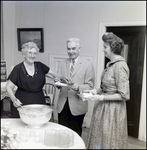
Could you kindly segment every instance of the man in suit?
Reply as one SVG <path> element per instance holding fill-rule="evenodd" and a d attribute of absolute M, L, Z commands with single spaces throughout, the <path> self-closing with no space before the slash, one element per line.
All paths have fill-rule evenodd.
<path fill-rule="evenodd" d="M 66 41 L 67 48 L 67 53 L 69 57 L 69 58 L 64 60 L 59 63 L 58 70 L 57 72 L 63 75 L 66 82 L 67 86 L 60 86 L 60 91 L 58 100 L 57 104 L 58 120 L 59 124 L 61 124 L 70 128 L 76 132 L 81 136 L 82 132 L 82 126 L 84 118 L 85 115 L 88 110 L 88 103 L 87 101 L 83 101 L 78 95 L 78 93 L 82 92 L 84 90 L 94 89 L 95 75 L 94 68 L 92 62 L 88 61 L 90 60 L 85 59 L 80 56 L 80 51 L 81 47 L 80 40 L 77 38 L 71 38 Z M 59 81 L 59 78 L 54 81 Z"/>

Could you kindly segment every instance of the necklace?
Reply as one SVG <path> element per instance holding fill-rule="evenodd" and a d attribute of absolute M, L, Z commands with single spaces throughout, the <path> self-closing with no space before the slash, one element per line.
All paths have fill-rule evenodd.
<path fill-rule="evenodd" d="M 33 70 L 35 68 L 31 68 L 25 67 L 29 70 Z"/>
<path fill-rule="evenodd" d="M 30 70 L 34 70 L 34 64 L 30 66 L 31 65 L 29 65 L 24 62 L 24 64 L 26 68 L 26 69 Z"/>

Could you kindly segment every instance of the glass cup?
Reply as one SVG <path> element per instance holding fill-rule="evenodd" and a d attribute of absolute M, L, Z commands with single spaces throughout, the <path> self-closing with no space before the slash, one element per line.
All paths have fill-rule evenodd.
<path fill-rule="evenodd" d="M 59 145 L 57 145 L 61 148 L 67 148 L 73 146 L 74 142 L 74 133 L 71 131 L 63 129 L 64 130 L 60 130 L 59 133 L 59 138 L 60 136 L 59 140 L 60 138 Z"/>
<path fill-rule="evenodd" d="M 21 131 L 20 129 L 19 136 L 22 142 L 27 142 L 28 141 L 30 137 L 30 132 L 31 134 L 30 129 L 22 129 Z"/>
<path fill-rule="evenodd" d="M 41 142 L 42 142 L 43 138 L 43 130 L 37 129 L 33 131 L 33 138 L 34 142 L 38 142 L 36 143 Z"/>
<path fill-rule="evenodd" d="M 56 131 L 53 129 L 48 129 L 44 131 L 44 144 L 48 146 L 52 146 L 52 147 L 56 146 L 55 137 L 56 139 L 55 135 Z"/>
<path fill-rule="evenodd" d="M 44 143 L 45 145 L 54 147 L 67 148 L 73 146 L 74 142 L 74 133 L 72 131 L 63 129 L 48 129 L 44 131 Z"/>

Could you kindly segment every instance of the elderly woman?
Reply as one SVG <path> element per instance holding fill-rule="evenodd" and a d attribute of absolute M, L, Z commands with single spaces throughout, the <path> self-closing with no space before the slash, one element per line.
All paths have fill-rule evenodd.
<path fill-rule="evenodd" d="M 61 77 L 63 76 L 52 71 L 49 67 L 42 63 L 38 61 L 35 61 L 36 58 L 39 52 L 39 49 L 35 43 L 31 42 L 28 42 L 22 45 L 22 55 L 24 59 L 24 61 L 15 66 L 8 78 L 8 81 L 6 87 L 7 92 L 10 97 L 12 101 L 14 106 L 12 106 L 12 112 L 11 117 L 14 118 L 19 118 L 19 114 L 16 108 L 22 104 L 24 105 L 27 104 L 45 104 L 45 100 L 44 96 L 43 91 L 42 89 L 45 83 L 45 79 L 46 75 L 49 75 L 55 77 Z M 16 92 L 14 95 L 13 90 L 16 85 L 18 87 Z"/>
<path fill-rule="evenodd" d="M 90 149 L 127 149 L 127 118 L 126 101 L 129 100 L 130 96 L 129 83 L 129 69 L 125 60 L 121 55 L 121 51 L 123 50 L 124 44 L 123 40 L 117 36 L 110 32 L 111 33 L 107 33 L 102 36 L 103 44 L 103 50 L 105 54 L 105 58 L 106 57 L 111 60 L 107 63 L 107 67 L 104 70 L 101 77 L 101 84 L 100 89 L 87 90 L 86 93 L 82 94 L 81 93 L 81 97 L 85 100 L 91 100 L 95 101 L 95 103 L 91 122 L 88 140 L 87 143 L 87 148 Z M 89 92 L 90 92 L 90 94 L 86 94 Z"/>

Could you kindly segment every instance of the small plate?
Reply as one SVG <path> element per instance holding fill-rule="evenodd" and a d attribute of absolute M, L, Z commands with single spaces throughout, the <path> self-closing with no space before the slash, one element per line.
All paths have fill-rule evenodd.
<path fill-rule="evenodd" d="M 55 82 L 55 85 L 58 86 L 63 86 L 67 87 L 67 84 L 63 83 L 62 83 L 58 81 L 59 82 Z"/>

